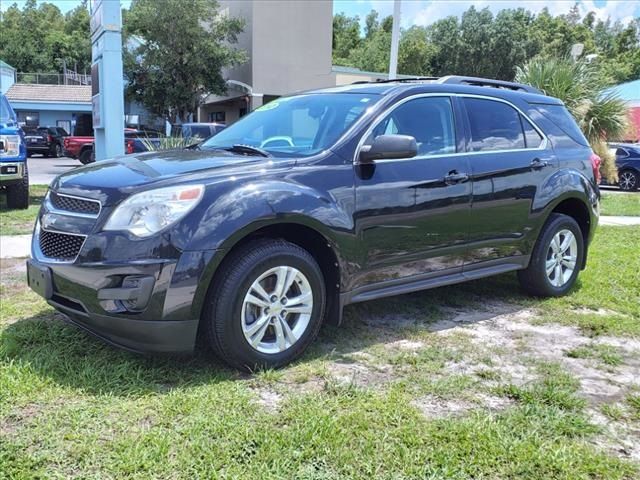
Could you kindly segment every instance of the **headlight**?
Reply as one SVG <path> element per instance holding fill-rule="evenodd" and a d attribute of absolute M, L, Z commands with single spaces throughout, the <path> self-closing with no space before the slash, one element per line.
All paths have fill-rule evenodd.
<path fill-rule="evenodd" d="M 0 135 L 0 142 L 2 145 L 2 149 L 0 149 L 0 155 L 3 156 L 12 156 L 10 157 L 18 156 L 20 152 L 20 148 L 21 138 L 19 135 Z"/>
<path fill-rule="evenodd" d="M 202 197 L 204 190 L 204 185 L 187 185 L 157 189 L 139 193 L 132 196 L 119 205 L 111 215 L 103 230 L 123 230 L 128 231 L 139 237 L 147 237 L 156 233 L 180 220 L 196 206 Z"/>

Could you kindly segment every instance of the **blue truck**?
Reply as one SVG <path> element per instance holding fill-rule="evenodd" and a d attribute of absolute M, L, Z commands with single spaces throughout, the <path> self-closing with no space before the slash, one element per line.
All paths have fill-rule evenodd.
<path fill-rule="evenodd" d="M 0 190 L 6 191 L 8 209 L 27 209 L 29 204 L 29 184 L 27 162 L 27 152 L 23 130 L 18 125 L 16 115 L 5 96 L 0 93 Z"/>

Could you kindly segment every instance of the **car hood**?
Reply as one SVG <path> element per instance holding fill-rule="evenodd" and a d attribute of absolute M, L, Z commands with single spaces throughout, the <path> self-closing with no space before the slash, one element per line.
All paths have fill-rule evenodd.
<path fill-rule="evenodd" d="M 55 179 L 51 186 L 52 190 L 66 194 L 96 199 L 106 206 L 120 202 L 122 199 L 140 191 L 188 182 L 208 184 L 226 180 L 237 176 L 248 175 L 256 176 L 276 169 L 289 168 L 295 164 L 295 160 L 283 159 L 273 159 L 255 156 L 246 156 L 219 151 L 201 151 L 177 150 L 122 156 L 109 160 L 101 161 L 63 173 Z"/>

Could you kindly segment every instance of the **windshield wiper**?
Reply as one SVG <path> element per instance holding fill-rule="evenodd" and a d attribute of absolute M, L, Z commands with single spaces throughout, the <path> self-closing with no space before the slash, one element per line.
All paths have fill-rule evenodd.
<path fill-rule="evenodd" d="M 245 154 L 250 155 L 257 155 L 265 157 L 271 157 L 272 155 L 265 150 L 261 149 L 261 148 L 249 145 L 241 144 L 235 144 L 230 147 L 223 147 L 222 149 L 232 152 Z"/>

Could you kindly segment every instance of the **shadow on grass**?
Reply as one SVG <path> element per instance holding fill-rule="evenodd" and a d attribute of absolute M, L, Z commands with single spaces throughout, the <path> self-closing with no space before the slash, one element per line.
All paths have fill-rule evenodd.
<path fill-rule="evenodd" d="M 201 348 L 193 356 L 143 356 L 123 351 L 102 342 L 78 328 L 64 322 L 62 315 L 52 312 L 21 320 L 7 326 L 0 335 L 0 361 L 14 363 L 58 384 L 79 389 L 91 394 L 124 396 L 163 393 L 205 384 L 248 379 L 251 375 L 228 369 L 225 365 Z M 380 343 L 387 343 L 404 338 L 409 333 L 433 331 L 458 325 L 444 322 L 457 309 L 467 312 L 484 311 L 492 304 L 506 305 L 512 312 L 533 301 L 521 294 L 514 275 L 502 276 L 364 303 L 347 307 L 344 324 L 339 327 L 325 326 L 317 340 L 299 362 L 303 363 L 316 358 L 328 358 L 335 359 Z M 471 315 L 471 321 L 483 320 Z"/>

